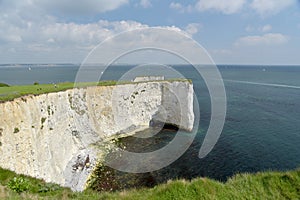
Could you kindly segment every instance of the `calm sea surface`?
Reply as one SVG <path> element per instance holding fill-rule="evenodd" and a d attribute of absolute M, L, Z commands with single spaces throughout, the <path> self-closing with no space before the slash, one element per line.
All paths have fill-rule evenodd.
<path fill-rule="evenodd" d="M 239 172 L 255 172 L 269 170 L 288 170 L 300 167 L 300 67 L 284 66 L 218 66 L 225 83 L 227 98 L 227 115 L 224 129 L 218 142 L 211 153 L 203 159 L 199 159 L 197 155 L 208 127 L 211 112 L 209 94 L 203 81 L 191 66 L 175 66 L 174 68 L 180 72 L 186 77 L 193 79 L 194 86 L 201 110 L 199 130 L 193 143 L 186 153 L 170 166 L 154 172 L 138 175 L 149 185 L 164 182 L 170 179 L 181 178 L 191 178 L 204 176 L 224 181 L 229 177 Z M 46 66 L 31 65 L 9 66 L 1 65 L 0 70 L 0 81 L 11 85 L 22 84 L 32 84 L 36 81 L 40 83 L 71 82 L 75 80 L 78 67 L 74 65 Z M 131 151 L 140 151 L 145 148 L 149 150 L 158 148 L 164 145 L 173 138 L 174 132 L 167 130 L 150 139 L 144 139 L 131 137 L 124 139 L 124 143 L 131 147 Z M 103 79 L 117 79 L 131 67 L 127 66 L 117 66 L 103 74 Z M 93 74 L 93 68 L 89 72 Z M 121 177 L 124 173 L 119 173 Z"/>

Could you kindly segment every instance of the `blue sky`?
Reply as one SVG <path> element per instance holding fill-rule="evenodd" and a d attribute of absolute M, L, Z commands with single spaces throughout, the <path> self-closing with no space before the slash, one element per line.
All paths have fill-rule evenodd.
<path fill-rule="evenodd" d="M 164 27 L 184 31 L 206 49 L 217 64 L 296 64 L 300 64 L 300 8 L 300 2 L 296 0 L 189 0 L 185 1 L 167 0 L 81 0 L 74 1 L 70 0 L 0 0 L 0 63 L 80 63 L 94 47 L 108 37 L 121 32 L 143 27 Z"/>

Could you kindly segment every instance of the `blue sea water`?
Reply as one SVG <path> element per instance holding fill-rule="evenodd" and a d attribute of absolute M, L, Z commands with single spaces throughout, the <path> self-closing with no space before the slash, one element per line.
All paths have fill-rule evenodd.
<path fill-rule="evenodd" d="M 300 166 L 300 66 L 251 66 L 223 65 L 218 67 L 224 80 L 227 98 L 227 114 L 224 128 L 220 138 L 216 145 L 209 155 L 202 159 L 198 159 L 198 153 L 208 127 L 211 113 L 209 93 L 205 84 L 202 79 L 192 66 L 175 66 L 173 67 L 187 78 L 192 79 L 201 110 L 199 130 L 193 143 L 184 155 L 168 167 L 148 174 L 144 181 L 150 181 L 149 185 L 164 182 L 170 179 L 181 178 L 193 178 L 203 176 L 223 181 L 239 172 L 255 172 L 269 170 L 285 170 L 294 169 Z M 41 83 L 70 82 L 75 81 L 78 65 L 63 65 L 45 66 L 33 65 L 9 66 L 1 65 L 0 70 L 0 81 L 11 85 L 22 84 L 31 84 L 36 81 Z M 147 140 L 131 137 L 125 139 L 124 144 L 130 144 L 132 151 L 138 151 L 146 147 L 156 149 L 165 144 L 173 138 L 174 132 L 166 130 L 155 137 Z M 132 67 L 119 65 L 114 67 L 103 74 L 103 79 L 117 79 Z M 92 75 L 94 69 L 89 69 Z"/>

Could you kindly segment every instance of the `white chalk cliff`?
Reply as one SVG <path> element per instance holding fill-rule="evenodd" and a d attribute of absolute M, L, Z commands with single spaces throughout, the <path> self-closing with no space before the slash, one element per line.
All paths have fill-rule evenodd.
<path fill-rule="evenodd" d="M 80 191 L 84 189 L 88 178 L 97 162 L 99 152 L 93 145 L 111 137 L 131 132 L 142 127 L 148 127 L 152 120 L 165 122 L 186 130 L 191 131 L 194 123 L 193 102 L 193 85 L 188 81 L 154 81 L 150 82 L 133 83 L 110 86 L 100 86 L 72 89 L 65 91 L 34 96 L 30 95 L 0 104 L 0 167 L 24 174 L 43 179 L 48 182 L 53 182 Z"/>

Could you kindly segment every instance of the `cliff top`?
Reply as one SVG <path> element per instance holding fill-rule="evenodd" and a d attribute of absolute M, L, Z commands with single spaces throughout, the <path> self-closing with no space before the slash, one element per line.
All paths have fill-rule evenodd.
<path fill-rule="evenodd" d="M 93 82 L 89 82 L 77 83 L 68 82 L 52 84 L 41 84 L 35 83 L 32 85 L 19 85 L 9 86 L 5 84 L 5 87 L 3 84 L 3 88 L 0 84 L 0 103 L 3 102 L 14 100 L 16 98 L 22 97 L 28 95 L 37 95 L 56 92 L 63 91 L 74 88 L 74 87 L 79 88 L 83 88 L 93 86 L 110 86 L 124 84 L 137 84 L 141 82 L 135 82 L 125 81 L 121 82 L 115 81 L 109 80 L 111 81 L 102 81 L 97 83 Z M 166 81 L 170 82 L 179 81 L 187 81 L 191 83 L 191 79 L 170 79 L 166 80 L 144 81 L 142 82 L 153 82 Z"/>

